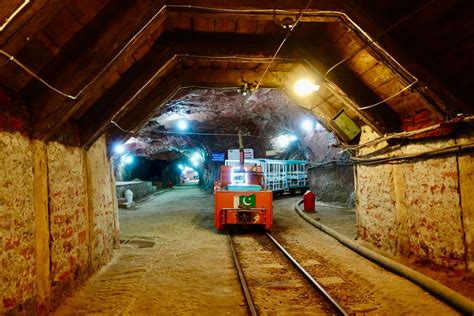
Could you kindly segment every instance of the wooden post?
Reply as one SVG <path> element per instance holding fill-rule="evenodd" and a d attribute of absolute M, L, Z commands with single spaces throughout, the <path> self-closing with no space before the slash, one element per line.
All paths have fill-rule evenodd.
<path fill-rule="evenodd" d="M 474 185 L 474 154 L 470 153 L 465 153 L 458 156 L 458 164 L 459 182 L 460 194 L 461 212 L 464 231 L 464 241 L 466 249 L 466 259 L 467 269 L 472 272 L 474 269 L 474 196 L 472 192 Z M 474 138 L 474 134 L 472 132 L 471 134 L 456 140 L 457 144 L 466 144 L 471 143 Z"/>
<path fill-rule="evenodd" d="M 34 197 L 35 225 L 36 239 L 36 277 L 38 292 L 41 301 L 46 301 L 50 294 L 51 289 L 50 272 L 50 255 L 49 238 L 50 234 L 49 227 L 49 213 L 48 190 L 48 174 L 46 152 L 46 147 L 43 141 L 33 140 L 32 143 L 34 184 L 33 183 Z"/>

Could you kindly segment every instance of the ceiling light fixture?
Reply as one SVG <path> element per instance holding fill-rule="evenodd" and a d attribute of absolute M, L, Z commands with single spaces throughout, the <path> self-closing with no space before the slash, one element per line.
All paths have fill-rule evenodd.
<path fill-rule="evenodd" d="M 314 126 L 314 125 L 313 121 L 309 119 L 305 119 L 302 123 L 302 127 L 305 131 L 309 131 L 313 130 Z"/>
<path fill-rule="evenodd" d="M 124 155 L 123 157 L 122 155 L 121 161 L 126 164 L 128 165 L 133 163 L 134 159 L 134 157 L 130 155 Z"/>
<path fill-rule="evenodd" d="M 177 125 L 178 129 L 182 130 L 186 130 L 188 128 L 188 124 L 187 121 L 183 120 L 179 120 L 181 121 L 178 121 Z"/>
<path fill-rule="evenodd" d="M 126 149 L 124 145 L 120 144 L 116 144 L 113 149 L 115 153 L 120 154 L 124 153 Z"/>
<path fill-rule="evenodd" d="M 320 87 L 320 86 L 315 84 L 315 83 L 308 79 L 299 79 L 294 85 L 294 91 L 297 95 L 302 96 L 306 96 L 310 94 L 315 91 L 319 91 Z"/>
<path fill-rule="evenodd" d="M 238 88 L 237 92 L 241 94 L 241 95 L 246 96 L 251 94 L 253 90 L 253 87 L 251 83 L 245 82 L 242 88 Z"/>
<path fill-rule="evenodd" d="M 297 137 L 294 135 L 289 134 L 291 135 L 281 135 L 277 137 L 277 143 L 279 147 L 284 148 L 288 147 L 290 143 L 297 140 Z"/>
<path fill-rule="evenodd" d="M 285 29 L 292 29 L 294 25 L 294 21 L 293 18 L 289 17 L 285 17 L 281 22 L 281 26 Z"/>

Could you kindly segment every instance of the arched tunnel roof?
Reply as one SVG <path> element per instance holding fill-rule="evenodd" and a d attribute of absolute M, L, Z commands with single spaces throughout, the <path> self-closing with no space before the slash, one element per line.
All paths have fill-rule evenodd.
<path fill-rule="evenodd" d="M 0 84 L 12 96 L 24 102 L 29 111 L 32 137 L 48 140 L 67 123 L 77 125 L 83 146 L 90 146 L 104 131 L 112 138 L 124 136 L 124 130 L 139 130 L 168 101 L 181 89 L 194 86 L 215 87 L 240 87 L 244 85 L 281 89 L 300 106 L 314 113 L 327 128 L 335 131 L 344 142 L 352 141 L 334 119 L 342 110 L 359 126 L 366 124 L 381 134 L 409 130 L 445 121 L 460 114 L 473 114 L 472 82 L 474 33 L 472 18 L 474 4 L 470 1 L 391 1 L 243 1 L 136 1 L 78 0 L 51 2 L 44 0 L 29 2 L 6 0 L 7 5 L 0 7 L 0 16 L 6 21 L 0 34 Z M 300 98 L 293 96 L 289 84 L 301 76 L 310 76 L 322 87 L 314 97 Z"/>

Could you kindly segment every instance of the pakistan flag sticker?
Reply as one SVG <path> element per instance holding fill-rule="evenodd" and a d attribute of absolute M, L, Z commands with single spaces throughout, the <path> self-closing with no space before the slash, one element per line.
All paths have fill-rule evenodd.
<path fill-rule="evenodd" d="M 255 208 L 256 206 L 256 195 L 254 194 L 250 194 L 252 195 L 244 196 L 234 196 L 234 207 L 237 208 Z"/>

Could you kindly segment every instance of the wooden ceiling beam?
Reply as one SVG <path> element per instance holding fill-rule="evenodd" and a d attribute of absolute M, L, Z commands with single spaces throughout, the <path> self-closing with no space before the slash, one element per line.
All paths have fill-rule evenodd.
<path fill-rule="evenodd" d="M 110 140 L 125 139 L 134 135 L 132 131 L 136 132 L 141 128 L 158 112 L 165 106 L 168 100 L 177 92 L 182 88 L 193 86 L 220 87 L 238 86 L 242 85 L 242 78 L 246 78 L 250 81 L 255 81 L 259 79 L 261 74 L 251 70 L 239 71 L 228 69 L 199 69 L 198 71 L 191 69 L 184 70 L 179 68 L 174 68 L 174 72 L 170 74 L 154 87 L 151 92 L 138 102 L 129 107 L 117 118 L 119 126 L 131 132 L 128 133 L 112 124 L 108 126 L 108 136 Z M 268 72 L 262 83 L 262 87 L 281 88 L 285 80 L 287 72 Z M 95 139 L 91 139 L 86 144 L 92 144 Z M 281 85 L 275 85 L 276 82 L 281 82 Z M 100 138 L 100 135 L 95 136 Z"/>
<path fill-rule="evenodd" d="M 127 108 L 131 105 L 132 99 L 144 98 L 166 74 L 164 67 L 171 62 L 175 63 L 181 58 L 192 60 L 206 59 L 212 61 L 214 56 L 230 56 L 229 61 L 236 60 L 231 56 L 238 56 L 245 53 L 252 55 L 247 57 L 241 56 L 248 62 L 258 65 L 263 62 L 259 59 L 254 60 L 251 58 L 270 58 L 274 47 L 274 41 L 262 42 L 262 38 L 257 36 L 231 36 L 220 34 L 197 34 L 186 33 L 164 35 L 157 41 L 153 47 L 140 61 L 136 63 L 108 90 L 102 96 L 79 120 L 81 128 L 81 139 L 86 145 L 103 132 L 112 119 L 125 104 Z M 190 41 L 191 36 L 195 41 Z M 139 96 L 135 94 L 140 91 Z"/>
<path fill-rule="evenodd" d="M 67 5 L 67 1 L 56 1 L 52 2 L 47 0 L 39 0 L 30 2 L 21 12 L 21 14 L 15 17 L 0 34 L 0 47 L 12 55 L 16 55 L 19 50 L 26 44 L 27 38 L 31 38 L 44 27 L 48 24 L 51 19 L 57 14 L 57 12 Z"/>
<path fill-rule="evenodd" d="M 88 147 L 108 129 L 115 124 L 111 123 L 112 120 L 125 130 L 134 131 L 142 127 L 161 106 L 163 101 L 162 96 L 168 96 L 172 94 L 168 89 L 168 85 L 174 87 L 173 93 L 181 87 L 196 86 L 219 87 L 238 86 L 242 86 L 242 79 L 252 82 L 259 80 L 261 73 L 250 70 L 214 69 L 181 69 L 177 70 L 177 62 L 181 59 L 174 57 L 168 61 L 168 69 L 161 72 L 162 76 L 156 77 L 138 93 L 137 92 L 130 98 L 123 96 L 115 102 L 106 107 L 101 108 L 101 110 L 95 107 L 93 112 L 88 113 L 79 121 L 81 137 L 84 146 Z M 279 88 L 283 86 L 275 83 L 284 83 L 287 72 L 273 72 L 269 71 L 262 83 L 262 87 Z M 185 58 L 194 58 L 192 57 L 182 57 Z"/>
<path fill-rule="evenodd" d="M 282 19 L 289 16 L 290 17 L 295 18 L 294 14 L 279 14 L 275 15 L 270 8 L 267 12 L 257 13 L 251 13 L 243 11 L 226 12 L 224 11 L 201 11 L 194 9 L 187 10 L 182 8 L 176 8 L 172 6 L 167 7 L 169 17 L 177 19 L 189 18 L 192 19 L 203 19 L 212 20 L 216 19 L 231 20 L 242 19 L 240 20 L 267 21 L 273 21 Z M 337 22 L 340 20 L 338 14 L 321 11 L 307 11 L 305 15 L 300 20 L 300 22 L 310 22 L 315 23 L 322 22 Z M 300 9 L 293 11 L 297 14 Z"/>
<path fill-rule="evenodd" d="M 39 74 L 55 87 L 73 96 L 78 94 L 82 97 L 83 89 L 95 80 L 90 74 L 101 75 L 103 71 L 112 61 L 116 61 L 118 57 L 127 58 L 144 42 L 154 29 L 153 27 L 148 28 L 139 39 L 133 37 L 137 32 L 150 18 L 160 5 L 155 3 L 151 0 L 132 2 L 110 3 L 85 27 L 69 40 L 65 47 L 63 47 L 60 56 L 53 61 Z M 27 101 L 32 104 L 32 136 L 41 139 L 46 139 L 55 133 L 60 126 L 70 118 L 76 108 L 76 101 L 68 100 L 63 96 L 44 87 L 41 83 L 34 81 L 26 87 L 23 92 Z M 132 42 L 128 50 L 121 50 L 130 40 L 132 38 Z M 136 21 L 146 21 L 141 24 Z"/>

